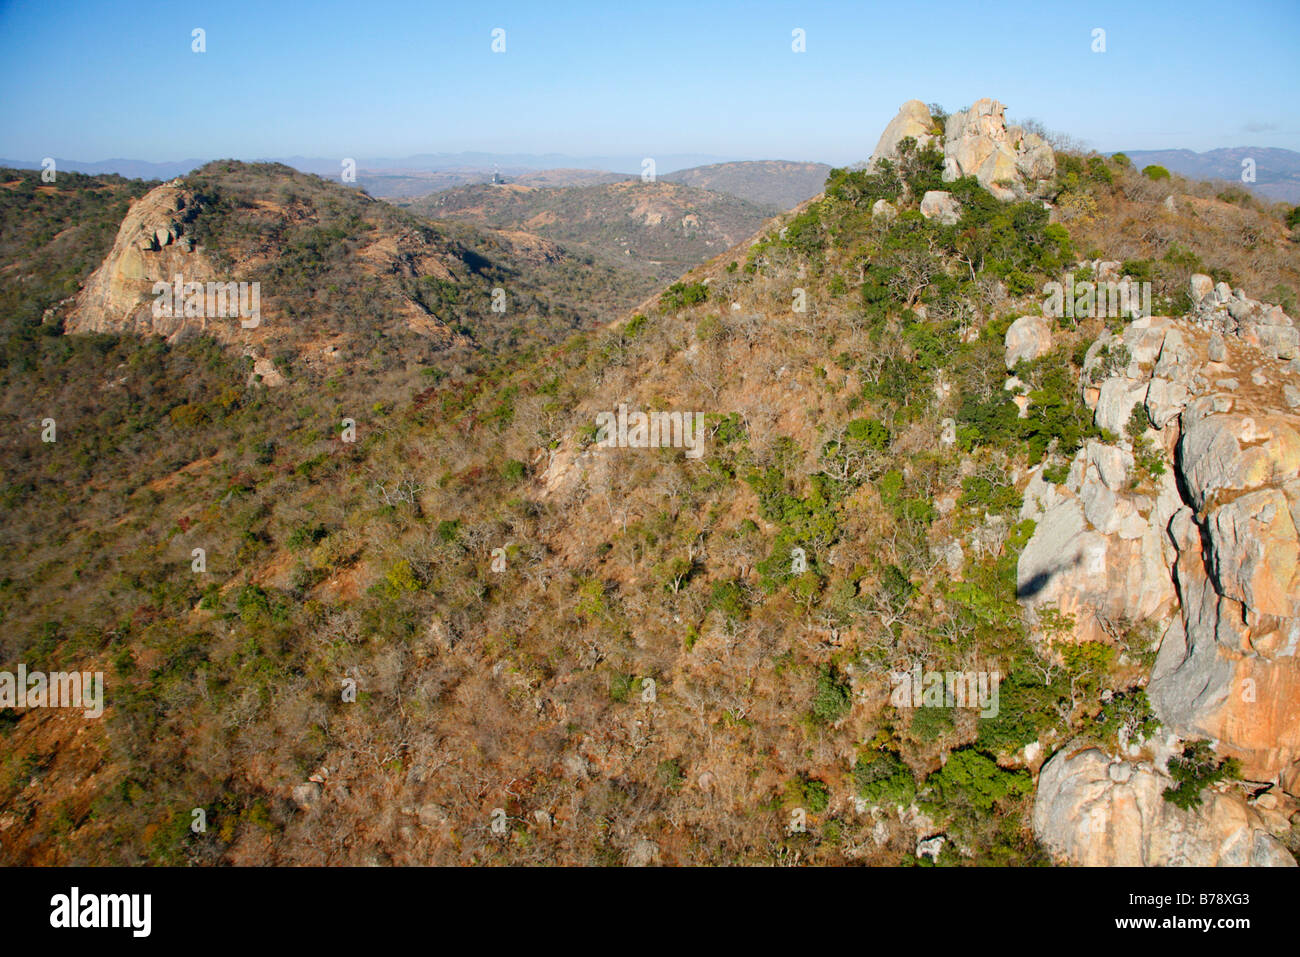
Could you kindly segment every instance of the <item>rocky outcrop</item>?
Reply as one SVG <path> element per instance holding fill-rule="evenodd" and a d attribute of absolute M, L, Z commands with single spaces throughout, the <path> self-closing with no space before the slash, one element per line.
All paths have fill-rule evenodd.
<path fill-rule="evenodd" d="M 1163 576 L 1153 566 L 1142 573 L 1148 589 L 1161 589 L 1171 581 L 1180 597 L 1177 613 L 1168 622 L 1148 690 L 1158 717 L 1181 736 L 1216 740 L 1221 753 L 1238 758 L 1248 779 L 1284 783 L 1300 759 L 1300 533 L 1300 416 L 1286 408 L 1284 389 L 1298 376 L 1257 344 L 1229 329 L 1207 330 L 1197 315 L 1184 322 L 1155 318 L 1134 321 L 1111 346 L 1123 346 L 1130 362 L 1105 378 L 1093 400 L 1098 424 L 1120 435 L 1133 406 L 1142 401 L 1156 429 L 1148 435 L 1162 447 L 1180 493 L 1176 509 L 1157 510 L 1154 523 L 1174 551 Z M 1089 372 L 1105 365 L 1101 350 L 1086 360 Z M 1132 613 L 1141 613 L 1140 604 L 1129 604 Z"/>
<path fill-rule="evenodd" d="M 1233 290 L 1225 283 L 1214 284 L 1211 277 L 1199 274 L 1191 276 L 1189 293 L 1194 304 L 1193 321 L 1199 326 L 1220 334 L 1235 335 L 1258 348 L 1268 356 L 1283 359 L 1293 359 L 1300 355 L 1300 333 L 1293 320 L 1278 305 L 1270 305 L 1251 299 L 1240 289 Z"/>
<path fill-rule="evenodd" d="M 1047 603 L 1076 617 L 1072 640 L 1106 640 L 1106 620 L 1156 621 L 1161 643 L 1147 689 L 1154 713 L 1177 739 L 1209 739 L 1220 756 L 1238 758 L 1244 778 L 1300 797 L 1300 540 L 1300 415 L 1286 407 L 1285 395 L 1300 379 L 1276 354 L 1274 344 L 1219 316 L 1221 305 L 1252 301 L 1195 277 L 1191 293 L 1200 296 L 1196 313 L 1180 321 L 1154 316 L 1134 321 L 1118 336 L 1103 335 L 1087 353 L 1082 391 L 1099 424 L 1119 437 L 1114 444 L 1090 442 L 1076 456 L 1060 488 L 1035 475 L 1026 491 L 1024 516 L 1037 519 L 1036 531 L 1022 553 L 1018 570 L 1020 598 L 1032 618 Z M 1122 851 L 1125 841 L 1140 849 L 1141 863 L 1260 863 L 1256 837 L 1244 842 L 1241 803 L 1220 794 L 1188 820 L 1145 797 L 1160 769 L 1131 771 L 1132 783 L 1103 781 L 1104 757 L 1081 762 L 1058 757 L 1061 762 L 1039 784 L 1044 810 L 1034 816 L 1048 842 L 1076 863 L 1122 863 L 1140 851 Z M 1134 449 L 1123 429 L 1140 403 L 1154 427 L 1139 439 L 1164 456 L 1166 474 L 1134 482 Z M 1070 816 L 1084 799 L 1109 808 L 1106 829 L 1081 832 Z M 1171 829 L 1196 846 L 1170 849 Z"/>
<path fill-rule="evenodd" d="M 82 289 L 65 321 L 66 332 L 124 332 L 173 336 L 191 324 L 183 315 L 154 316 L 154 283 L 171 283 L 178 274 L 188 283 L 222 279 L 205 249 L 195 244 L 189 228 L 199 209 L 192 193 L 175 181 L 151 190 L 131 206 L 120 227 L 112 250 Z M 219 321 L 231 333 L 240 328 L 238 318 Z M 221 338 L 219 322 L 204 323 L 203 329 Z"/>
<path fill-rule="evenodd" d="M 220 185 L 212 192 L 239 200 L 219 203 L 204 220 L 192 179 L 178 179 L 151 190 L 132 205 L 121 222 L 111 251 L 62 313 L 64 332 L 157 335 L 175 341 L 201 334 L 238 348 L 254 361 L 249 380 L 274 388 L 286 378 L 268 357 L 278 352 L 292 353 L 298 370 L 323 369 L 362 358 L 367 348 L 350 348 L 367 335 L 367 324 L 345 314 L 334 283 L 321 283 L 315 291 L 303 278 L 308 270 L 343 271 L 367 284 L 371 312 L 389 332 L 412 333 L 440 347 L 472 347 L 472 341 L 413 291 L 415 279 L 474 285 L 486 296 L 487 277 L 477 274 L 482 256 L 450 237 L 420 226 L 368 196 L 359 201 L 354 193 L 318 200 L 331 208 L 318 208 L 314 183 L 299 195 L 289 186 L 300 174 L 217 163 L 210 172 Z M 344 268 L 332 255 L 329 264 L 297 265 L 279 275 L 271 266 L 290 254 L 297 240 L 340 213 L 334 201 L 351 206 L 366 224 L 336 250 L 349 260 Z M 522 234 L 498 232 L 491 245 L 519 265 L 553 262 L 565 254 L 556 245 Z"/>
<path fill-rule="evenodd" d="M 899 112 L 885 128 L 871 157 L 872 167 L 878 159 L 898 160 L 898 143 L 909 136 L 917 141 L 918 149 L 935 144 L 936 138 L 932 132 L 935 124 L 926 105 L 918 100 L 910 100 L 903 104 Z"/>
<path fill-rule="evenodd" d="M 1000 199 L 1006 201 L 1044 195 L 1050 187 L 1055 174 L 1055 156 L 1053 150 L 1042 138 L 1019 127 L 1006 125 L 1003 105 L 996 100 L 984 98 L 975 102 L 968 110 L 952 114 L 947 118 L 943 145 L 945 161 L 944 180 L 950 182 L 966 176 L 974 176 L 987 189 Z"/>
<path fill-rule="evenodd" d="M 1174 577 L 1183 600 L 1181 618 L 1162 644 L 1149 687 L 1152 703 L 1161 720 L 1185 736 L 1216 740 L 1220 752 L 1238 758 L 1248 779 L 1284 783 L 1295 778 L 1300 760 L 1300 582 L 1297 565 L 1300 552 L 1300 420 L 1294 415 L 1267 415 L 1240 403 L 1235 411 L 1217 411 L 1211 396 L 1192 401 L 1181 416 L 1184 432 L 1177 449 L 1177 467 L 1190 501 L 1170 522 L 1169 532 L 1179 551 Z"/>
<path fill-rule="evenodd" d="M 1270 830 L 1264 812 L 1251 805 L 1240 791 L 1205 791 L 1202 806 L 1189 812 L 1165 800 L 1162 792 L 1174 782 L 1153 763 L 1113 759 L 1096 749 L 1073 751 L 1067 748 L 1058 752 L 1040 771 L 1032 821 L 1038 840 L 1059 858 L 1079 866 L 1296 866 L 1296 862 Z"/>
<path fill-rule="evenodd" d="M 935 125 L 928 108 L 918 100 L 907 101 L 884 130 L 870 160 L 871 167 L 880 159 L 898 160 L 898 142 L 908 137 L 915 139 L 919 148 L 934 146 L 941 148 L 944 156 L 944 182 L 951 182 L 966 176 L 974 176 L 985 188 L 1004 201 L 1046 196 L 1055 176 L 1055 153 L 1042 138 L 1019 127 L 1006 125 L 1003 104 L 985 97 L 966 110 L 952 114 L 946 120 L 942 143 L 932 132 Z"/>

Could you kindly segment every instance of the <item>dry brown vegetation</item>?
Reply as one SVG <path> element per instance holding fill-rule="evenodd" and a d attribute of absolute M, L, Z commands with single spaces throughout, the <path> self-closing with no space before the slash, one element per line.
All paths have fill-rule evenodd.
<path fill-rule="evenodd" d="M 761 237 L 693 271 L 641 315 L 554 346 L 476 357 L 477 367 L 443 379 L 397 368 L 250 388 L 240 362 L 204 341 L 167 346 L 110 337 L 10 343 L 3 372 L 9 439 L 0 599 L 11 631 L 0 648 L 0 666 L 21 661 L 104 668 L 110 709 L 101 722 L 77 728 L 47 715 L 1 715 L 0 854 L 14 862 L 304 863 L 915 863 L 917 837 L 946 833 L 945 863 L 1042 863 L 1026 821 L 1031 781 L 1019 748 L 1098 726 L 1101 690 L 1129 687 L 1106 645 L 1060 663 L 1032 642 L 1015 599 L 1014 562 L 1027 537 L 1016 488 L 1031 460 L 1060 466 L 1092 426 L 1077 402 L 1078 364 L 1102 323 L 1060 329 L 1058 350 L 1020 371 L 1035 399 L 1023 421 L 1003 388 L 1002 335 L 1067 253 L 1164 263 L 1172 289 L 1197 267 L 1227 269 L 1253 296 L 1272 277 L 1294 289 L 1295 246 L 1265 209 L 1244 208 L 1262 230 L 1259 266 L 1238 263 L 1229 247 L 1242 207 L 1211 200 L 1165 219 L 1160 194 L 1113 167 L 1116 189 L 1089 186 L 1096 218 L 1070 220 L 1066 239 L 1022 209 L 1017 249 L 976 248 L 1012 211 L 988 205 L 988 218 L 948 233 L 915 215 L 915 189 L 902 189 L 897 227 L 870 220 L 871 190 L 900 185 L 850 177 L 833 183 L 864 192 L 808 204 Z M 968 709 L 897 709 L 889 704 L 890 672 L 916 667 L 1004 674 L 1001 716 L 985 721 Z M 594 416 L 618 407 L 706 412 L 709 444 L 699 461 L 676 449 L 594 449 Z M 28 421 L 47 407 L 68 418 L 67 441 L 42 447 Z M 340 441 L 342 417 L 356 418 L 357 443 Z M 207 572 L 190 572 L 192 548 L 206 548 Z M 945 417 L 958 425 L 956 445 L 939 443 Z M 194 807 L 208 811 L 207 832 L 189 829 Z M 806 550 L 808 570 L 792 571 L 792 548 Z M 1180 247 L 1198 259 L 1163 258 Z"/>

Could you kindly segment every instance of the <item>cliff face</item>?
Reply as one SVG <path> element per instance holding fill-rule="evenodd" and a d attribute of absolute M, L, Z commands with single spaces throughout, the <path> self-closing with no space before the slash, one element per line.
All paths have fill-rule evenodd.
<path fill-rule="evenodd" d="M 170 284 L 178 274 L 188 281 L 204 282 L 219 279 L 219 273 L 206 250 L 196 244 L 190 230 L 199 208 L 192 192 L 176 182 L 157 187 L 131 206 L 119 229 L 115 243 L 105 261 L 84 286 L 64 324 L 67 333 L 104 332 L 125 332 L 174 336 L 186 323 L 184 316 L 155 317 L 153 287 L 159 280 Z M 240 328 L 238 321 L 227 320 L 219 324 L 200 324 L 217 337 L 226 338 Z"/>
<path fill-rule="evenodd" d="M 1019 559 L 1019 598 L 1033 615 L 1052 605 L 1076 619 L 1067 640 L 1100 640 L 1117 621 L 1157 623 L 1160 649 L 1146 691 L 1169 738 L 1134 743 L 1108 772 L 1106 759 L 1059 753 L 1042 772 L 1034 821 L 1040 840 L 1077 863 L 1140 863 L 1201 863 L 1272 862 L 1269 828 L 1283 832 L 1300 792 L 1300 480 L 1300 361 L 1291 360 L 1294 325 L 1286 315 L 1227 290 L 1185 319 L 1150 318 L 1133 321 L 1118 338 L 1105 335 L 1092 347 L 1085 368 L 1084 396 L 1101 427 L 1120 434 L 1136 407 L 1144 406 L 1151 428 L 1117 444 L 1089 443 L 1076 457 L 1063 487 L 1034 476 L 1026 497 L 1026 516 L 1039 519 L 1034 536 Z M 1163 768 L 1179 740 L 1209 739 L 1220 756 L 1236 758 L 1256 800 L 1235 792 L 1217 794 L 1191 815 L 1142 796 L 1169 783 Z M 1168 468 L 1162 476 L 1142 475 L 1134 459 L 1156 454 Z M 1201 834 L 1178 850 L 1169 849 L 1170 832 Z M 1224 307 L 1269 322 L 1236 322 Z M 1193 277 L 1194 296 L 1204 277 Z"/>

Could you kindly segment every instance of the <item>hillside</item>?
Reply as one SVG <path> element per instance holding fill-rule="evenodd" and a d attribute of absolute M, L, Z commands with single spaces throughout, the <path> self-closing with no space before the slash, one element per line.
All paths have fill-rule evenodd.
<path fill-rule="evenodd" d="M 707 165 L 664 174 L 661 179 L 689 186 L 728 194 L 758 205 L 788 210 L 820 193 L 830 167 L 820 163 L 777 161 L 742 161 Z"/>
<path fill-rule="evenodd" d="M 1153 179 L 1119 159 L 1054 151 L 987 99 L 947 118 L 908 103 L 867 170 L 831 169 L 820 196 L 782 215 L 671 182 L 572 187 L 468 186 L 401 210 L 285 169 L 217 163 L 136 202 L 111 243 L 103 233 L 125 195 L 96 204 L 91 224 L 107 257 L 67 312 L 66 336 L 12 333 L 0 354 L 6 520 L 0 533 L 0 664 L 103 670 L 108 708 L 95 723 L 56 709 L 0 709 L 0 859 L 7 863 L 804 865 L 1293 864 L 1300 847 L 1300 667 L 1293 652 L 1300 625 L 1300 336 L 1295 325 L 1300 259 L 1291 211 L 1190 181 Z M 194 256 L 198 275 L 259 277 L 265 289 L 259 329 L 155 321 L 130 294 Z M 1104 308 L 1045 314 L 1047 282 L 1149 284 L 1152 316 Z M 585 248 L 597 277 L 615 255 L 647 263 L 637 309 L 598 311 L 575 276 Z M 248 345 L 291 372 L 274 390 L 249 376 Z M 503 319 L 479 306 L 499 283 L 526 304 Z M 346 344 L 338 372 L 315 368 L 326 335 Z M 58 441 L 40 441 L 44 418 L 58 421 Z"/>
<path fill-rule="evenodd" d="M 542 236 L 627 273 L 625 307 L 636 303 L 658 286 L 679 276 L 682 272 L 727 249 L 749 235 L 776 212 L 730 196 L 664 181 L 649 183 L 635 180 L 589 186 L 537 188 L 516 183 L 464 186 L 402 205 L 404 209 L 440 220 L 451 219 L 497 229 L 521 230 Z"/>
<path fill-rule="evenodd" d="M 41 182 L 41 171 L 0 169 L 0 315 L 5 335 L 40 322 L 46 309 L 75 294 L 81 283 L 110 251 L 119 225 L 131 202 L 143 196 L 156 183 L 126 180 L 116 176 L 87 176 L 66 172 L 58 186 Z"/>
<path fill-rule="evenodd" d="M 614 275 L 533 236 L 427 223 L 352 189 L 277 165 L 218 162 L 154 189 L 132 206 L 103 265 L 89 279 L 62 319 L 68 333 L 148 331 L 175 339 L 202 333 L 241 347 L 271 384 L 282 380 L 292 367 L 317 372 L 363 364 L 389 369 L 403 362 L 463 362 L 478 350 L 494 351 L 507 342 L 550 342 L 593 320 L 615 293 Z M 185 283 L 257 283 L 257 316 L 209 315 L 213 305 L 198 299 L 199 313 L 169 294 L 161 315 L 155 283 L 172 284 L 178 275 Z M 494 290 L 501 290 L 499 310 L 493 306 Z"/>

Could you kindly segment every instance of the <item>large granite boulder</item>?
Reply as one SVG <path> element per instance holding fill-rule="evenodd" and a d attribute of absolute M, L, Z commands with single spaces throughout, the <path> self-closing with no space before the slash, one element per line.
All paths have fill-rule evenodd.
<path fill-rule="evenodd" d="M 1231 412 L 1216 411 L 1213 402 L 1198 397 L 1181 414 L 1182 437 L 1177 446 L 1176 469 L 1188 501 L 1169 526 L 1179 553 L 1174 574 L 1182 599 L 1180 621 L 1162 645 L 1148 687 L 1153 706 L 1164 723 L 1184 735 L 1217 740 L 1220 752 L 1238 758 L 1248 779 L 1289 783 L 1300 761 L 1300 587 L 1300 417 L 1250 408 L 1244 402 Z"/>
<path fill-rule="evenodd" d="M 895 161 L 899 158 L 898 145 L 903 139 L 910 137 L 916 140 L 920 149 L 935 143 L 936 139 L 932 132 L 934 125 L 929 109 L 920 100 L 910 100 L 903 104 L 898 113 L 885 128 L 871 157 L 871 167 L 881 158 Z"/>
<path fill-rule="evenodd" d="M 1043 605 L 1054 605 L 1075 618 L 1075 628 L 1063 640 L 1108 640 L 1105 619 L 1155 622 L 1161 643 L 1146 689 L 1154 712 L 1167 731 L 1178 738 L 1211 740 L 1218 755 L 1239 759 L 1244 778 L 1300 798 L 1300 465 L 1300 416 L 1286 406 L 1286 389 L 1300 386 L 1300 372 L 1229 324 L 1206 324 L 1203 309 L 1179 321 L 1154 316 L 1132 322 L 1119 336 L 1104 335 L 1086 357 L 1083 395 L 1096 410 L 1096 422 L 1116 433 L 1116 444 L 1089 442 L 1076 456 L 1064 484 L 1051 488 L 1038 476 L 1026 491 L 1025 516 L 1037 519 L 1037 529 L 1019 559 L 1017 588 L 1032 622 Z M 1136 458 L 1122 429 L 1137 401 L 1144 401 L 1153 425 L 1141 441 L 1164 461 L 1165 474 L 1134 483 Z M 1216 304 L 1225 291 L 1203 283 L 1197 291 Z M 1226 290 L 1227 304 L 1251 302 L 1239 291 Z M 1180 826 L 1173 817 L 1151 827 Z M 1089 858 L 1078 846 L 1071 859 Z"/>
<path fill-rule="evenodd" d="M 1005 365 L 1008 370 L 1012 370 L 1022 360 L 1033 360 L 1045 355 L 1051 350 L 1053 341 L 1051 320 L 1041 315 L 1028 315 L 1017 318 L 1007 330 L 1004 340 L 1005 348 Z"/>
<path fill-rule="evenodd" d="M 1037 492 L 1034 502 L 1049 503 L 1038 519 L 1036 530 L 1018 559 L 1017 594 L 1032 619 L 1043 606 L 1053 607 L 1075 620 L 1072 641 L 1108 641 L 1108 626 L 1115 622 L 1168 618 L 1176 607 L 1177 595 L 1168 570 L 1176 555 L 1164 529 L 1181 504 L 1172 474 L 1164 474 L 1153 492 L 1138 492 L 1129 487 L 1135 460 L 1129 451 L 1092 441 L 1077 453 L 1065 483 L 1051 491 L 1049 498 Z"/>
<path fill-rule="evenodd" d="M 961 206 L 947 191 L 926 191 L 919 205 L 919 211 L 925 219 L 937 219 L 942 225 L 955 225 L 961 218 Z"/>

